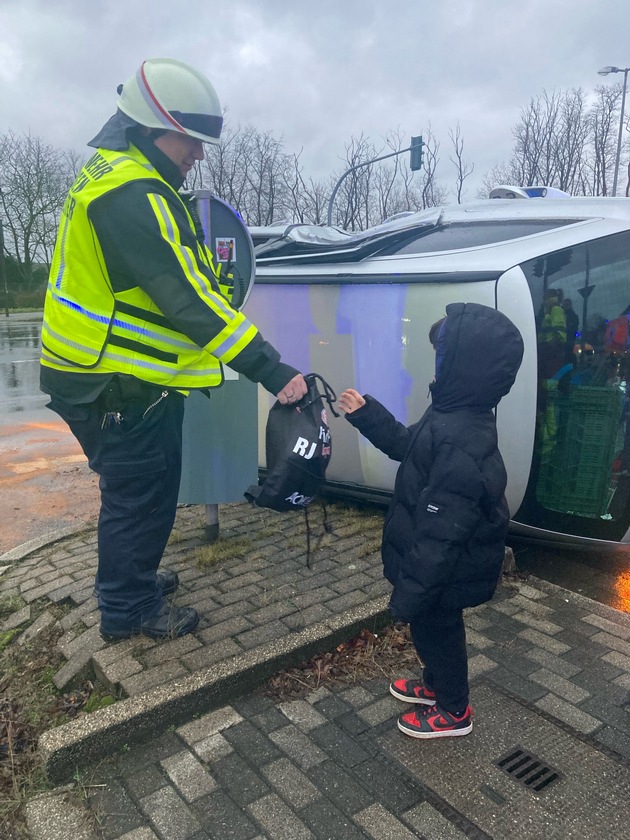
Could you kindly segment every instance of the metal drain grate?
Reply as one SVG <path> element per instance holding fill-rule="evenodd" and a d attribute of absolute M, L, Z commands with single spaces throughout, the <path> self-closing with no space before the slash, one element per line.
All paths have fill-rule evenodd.
<path fill-rule="evenodd" d="M 563 778 L 562 774 L 537 756 L 519 746 L 516 746 L 492 763 L 502 770 L 513 779 L 533 792 L 540 793 L 559 780 Z"/>

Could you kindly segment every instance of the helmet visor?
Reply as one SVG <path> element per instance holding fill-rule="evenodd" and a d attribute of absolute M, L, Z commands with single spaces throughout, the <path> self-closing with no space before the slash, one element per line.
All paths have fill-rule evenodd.
<path fill-rule="evenodd" d="M 218 140 L 220 137 L 223 121 L 222 116 L 189 113 L 185 113 L 178 111 L 169 111 L 168 114 L 184 129 Z"/>

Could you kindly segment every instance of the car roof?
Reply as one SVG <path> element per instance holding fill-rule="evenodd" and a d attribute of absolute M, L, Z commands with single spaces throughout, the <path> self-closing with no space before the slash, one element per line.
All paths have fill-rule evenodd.
<path fill-rule="evenodd" d="M 338 228 L 310 225 L 290 225 L 279 238 L 256 248 L 257 278 L 307 275 L 334 275 L 407 274 L 470 271 L 474 272 L 503 271 L 525 260 L 612 233 L 630 229 L 630 200 L 622 198 L 573 197 L 558 199 L 489 199 L 463 204 L 447 205 L 396 218 L 362 232 L 347 232 Z M 459 228 L 466 233 L 476 226 L 495 227 L 490 242 L 480 238 L 481 244 L 444 247 L 444 237 L 433 236 L 435 232 Z M 415 245 L 423 237 L 421 252 L 414 252 Z M 451 246 L 458 239 L 446 237 Z"/>

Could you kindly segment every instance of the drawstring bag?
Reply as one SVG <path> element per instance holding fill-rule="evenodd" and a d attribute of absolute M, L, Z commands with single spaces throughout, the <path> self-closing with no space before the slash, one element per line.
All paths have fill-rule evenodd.
<path fill-rule="evenodd" d="M 310 373 L 305 376 L 308 390 L 304 397 L 294 405 L 283 405 L 276 401 L 269 413 L 266 429 L 266 449 L 267 475 L 262 485 L 249 487 L 244 494 L 247 499 L 258 506 L 272 509 L 281 512 L 302 510 L 312 502 L 324 483 L 326 469 L 331 456 L 331 439 L 324 399 L 335 416 L 339 416 L 331 404 L 337 399 L 334 391 L 319 375 Z M 318 381 L 322 384 L 324 394 L 319 394 Z"/>
<path fill-rule="evenodd" d="M 318 374 L 311 373 L 304 376 L 309 390 L 296 405 L 283 405 L 276 401 L 269 413 L 266 429 L 266 448 L 267 474 L 262 484 L 250 486 L 244 493 L 246 499 L 255 505 L 281 512 L 304 510 L 307 521 L 307 535 L 309 539 L 308 559 L 310 567 L 310 538 L 307 509 L 322 488 L 331 454 L 331 437 L 324 399 L 334 416 L 340 416 L 331 403 L 336 402 L 336 395 L 328 383 Z M 322 385 L 323 394 L 319 391 L 318 382 Z"/>

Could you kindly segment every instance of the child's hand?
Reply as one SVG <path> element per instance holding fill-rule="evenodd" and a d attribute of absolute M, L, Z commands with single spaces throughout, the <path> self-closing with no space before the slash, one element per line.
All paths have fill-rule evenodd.
<path fill-rule="evenodd" d="M 366 404 L 366 402 L 362 395 L 353 389 L 347 389 L 339 396 L 338 405 L 345 414 L 352 413 Z"/>

